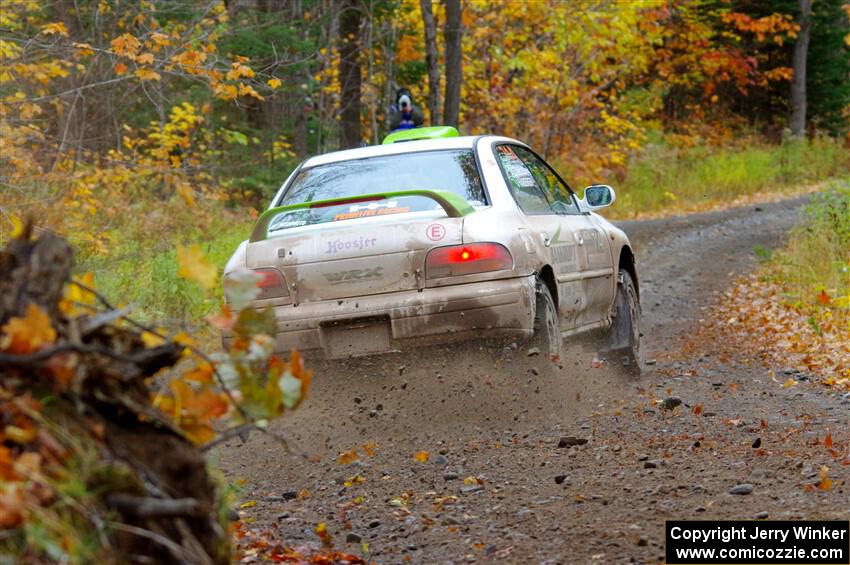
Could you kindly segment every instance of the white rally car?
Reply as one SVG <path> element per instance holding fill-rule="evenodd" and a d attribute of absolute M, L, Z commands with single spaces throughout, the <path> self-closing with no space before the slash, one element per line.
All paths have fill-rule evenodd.
<path fill-rule="evenodd" d="M 599 335 L 599 349 L 613 362 L 639 371 L 639 294 L 634 255 L 624 232 L 593 212 L 614 203 L 615 193 L 608 185 L 590 185 L 580 199 L 551 166 L 519 140 L 496 136 L 458 137 L 453 128 L 422 128 L 389 138 L 381 145 L 331 153 L 307 159 L 291 174 L 257 222 L 249 240 L 240 245 L 225 267 L 225 277 L 247 268 L 261 275 L 261 293 L 252 305 L 257 308 L 273 307 L 277 323 L 276 350 L 284 352 L 294 349 L 331 358 L 368 355 L 422 345 L 485 338 L 510 338 L 558 359 L 564 338 L 593 331 Z"/>

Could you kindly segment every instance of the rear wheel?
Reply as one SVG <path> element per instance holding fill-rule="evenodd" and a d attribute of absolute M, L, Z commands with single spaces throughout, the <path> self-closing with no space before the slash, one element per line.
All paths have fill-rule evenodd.
<path fill-rule="evenodd" d="M 549 359 L 556 362 L 560 360 L 563 342 L 560 329 L 559 317 L 555 303 L 550 291 L 546 284 L 538 279 L 535 292 L 536 300 L 534 327 L 534 334 L 530 343 L 530 349 L 537 349 L 542 355 L 546 355 Z"/>
<path fill-rule="evenodd" d="M 640 326 L 640 305 L 633 279 L 628 271 L 622 270 L 619 274 L 619 279 L 615 301 L 612 324 L 604 339 L 600 353 L 610 360 L 611 364 L 629 374 L 639 377 L 641 369 Z"/>

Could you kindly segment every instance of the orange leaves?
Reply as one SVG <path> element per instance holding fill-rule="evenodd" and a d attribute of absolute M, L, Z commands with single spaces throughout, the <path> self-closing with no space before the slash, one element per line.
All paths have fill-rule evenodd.
<path fill-rule="evenodd" d="M 778 67 L 764 71 L 763 75 L 767 81 L 790 81 L 793 77 L 793 69 L 790 67 Z"/>
<path fill-rule="evenodd" d="M 801 385 L 801 376 L 819 377 L 812 380 L 826 386 L 850 390 L 850 350 L 846 349 L 847 337 L 846 323 L 842 328 L 842 306 L 821 287 L 807 295 L 797 293 L 810 301 L 791 304 L 787 299 L 790 288 L 753 275 L 739 278 L 718 309 L 714 318 L 726 323 L 716 322 L 712 332 L 717 331 L 725 335 L 730 343 L 740 339 L 757 340 L 761 345 L 758 356 L 765 365 L 784 367 L 787 373 L 780 379 L 774 375 L 773 380 L 783 388 L 789 389 Z"/>
<path fill-rule="evenodd" d="M 161 75 L 153 70 L 145 68 L 137 68 L 133 75 L 142 80 L 152 80 L 157 81 L 161 79 Z"/>
<path fill-rule="evenodd" d="M 828 477 L 829 467 L 823 464 L 819 469 L 818 474 L 820 480 L 817 486 L 820 490 L 825 491 L 830 490 L 833 486 L 833 481 Z"/>
<path fill-rule="evenodd" d="M 39 306 L 31 303 L 27 307 L 25 316 L 10 319 L 0 330 L 0 349 L 9 353 L 21 355 L 34 352 L 54 342 L 57 336 L 48 316 Z"/>
<path fill-rule="evenodd" d="M 47 36 L 55 35 L 59 35 L 63 37 L 68 37 L 69 33 L 67 28 L 65 24 L 61 22 L 54 22 L 43 25 L 41 28 L 41 33 Z"/>
<path fill-rule="evenodd" d="M 722 15 L 722 19 L 725 23 L 733 25 L 738 31 L 755 34 L 757 41 L 771 40 L 780 45 L 784 44 L 785 38 L 794 38 L 799 30 L 799 26 L 790 15 L 777 13 L 759 18 L 754 18 L 746 14 L 735 12 L 727 12 Z"/>
<path fill-rule="evenodd" d="M 184 380 L 204 384 L 213 384 L 213 368 L 211 364 L 205 362 L 184 373 L 182 377 Z"/>
<path fill-rule="evenodd" d="M 202 51 L 191 49 L 187 49 L 172 57 L 173 62 L 181 66 L 190 74 L 200 74 L 203 70 L 203 66 L 207 58 L 207 54 Z"/>
<path fill-rule="evenodd" d="M 0 444 L 0 478 L 4 481 L 9 481 L 18 480 L 18 477 L 14 470 L 14 455 L 10 449 Z"/>
<path fill-rule="evenodd" d="M 337 459 L 338 464 L 342 465 L 346 465 L 355 461 L 359 460 L 359 454 L 356 447 L 352 449 L 341 453 L 340 453 Z"/>
<path fill-rule="evenodd" d="M 18 526 L 23 522 L 24 514 L 24 497 L 23 488 L 20 483 L 6 483 L 0 486 L 0 530 L 14 528 Z"/>
<path fill-rule="evenodd" d="M 200 444 L 210 441 L 215 435 L 212 428 L 212 422 L 224 415 L 228 412 L 230 406 L 226 395 L 209 387 L 201 387 L 197 390 L 182 379 L 175 379 L 168 384 L 173 396 L 158 396 L 154 403 L 165 413 L 171 416 L 176 424 L 186 435 L 193 442 Z"/>
<path fill-rule="evenodd" d="M 419 61 L 422 59 L 421 50 L 423 49 L 421 37 L 418 35 L 404 35 L 400 37 L 394 49 L 396 62 L 402 64 L 414 61 Z"/>
<path fill-rule="evenodd" d="M 238 92 L 240 96 L 250 96 L 258 100 L 263 100 L 264 98 L 252 87 L 243 83 L 238 83 Z"/>
<path fill-rule="evenodd" d="M 366 457 L 373 457 L 377 449 L 377 445 L 373 442 L 370 442 L 341 453 L 338 455 L 337 462 L 341 465 L 345 465 L 357 461 L 360 457 L 359 449 L 362 449 L 363 453 Z"/>
<path fill-rule="evenodd" d="M 249 67 L 239 62 L 235 62 L 231 64 L 231 69 L 227 72 L 226 77 L 227 80 L 237 80 L 241 78 L 251 78 L 255 76 L 255 72 Z"/>
<path fill-rule="evenodd" d="M 128 58 L 134 61 L 142 46 L 138 38 L 129 33 L 125 33 L 111 41 L 111 46 L 114 53 Z"/>

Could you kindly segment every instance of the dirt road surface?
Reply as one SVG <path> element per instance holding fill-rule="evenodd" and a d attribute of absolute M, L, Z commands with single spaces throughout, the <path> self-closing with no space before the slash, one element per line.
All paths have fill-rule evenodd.
<path fill-rule="evenodd" d="M 685 217 L 622 224 L 632 239 L 639 262 L 645 358 L 650 362 L 640 379 L 619 376 L 604 368 L 593 368 L 593 353 L 570 349 L 562 370 L 551 369 L 521 349 L 504 359 L 501 351 L 477 348 L 438 349 L 334 365 L 318 364 L 310 397 L 300 409 L 272 425 L 274 431 L 288 437 L 293 455 L 267 436 L 255 433 L 246 443 L 233 439 L 214 455 L 230 480 L 245 479 L 240 501 L 257 501 L 241 512 L 257 529 L 271 529 L 288 544 L 319 543 L 313 527 L 324 521 L 336 547 L 378 563 L 656 563 L 664 561 L 664 519 L 846 519 L 850 513 L 849 467 L 839 464 L 850 443 L 850 399 L 806 381 L 806 375 L 794 374 L 800 386 L 780 387 L 788 377 L 777 366 L 778 382 L 762 367 L 745 363 L 760 343 L 724 343 L 709 337 L 694 339 L 713 302 L 720 299 L 735 275 L 755 268 L 754 246 L 777 247 L 799 216 L 802 199 Z M 827 464 L 834 487 L 827 492 L 817 488 L 821 466 Z M 341 465 L 338 455 L 355 449 L 359 459 Z M 730 494 L 737 485 L 751 485 L 751 494 Z M 833 439 L 832 452 L 822 444 L 828 433 Z"/>

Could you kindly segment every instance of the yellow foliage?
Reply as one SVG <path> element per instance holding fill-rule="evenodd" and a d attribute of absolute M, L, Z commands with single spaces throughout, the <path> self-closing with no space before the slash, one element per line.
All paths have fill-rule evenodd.
<path fill-rule="evenodd" d="M 216 267 L 207 261 L 207 260 L 197 244 L 194 244 L 189 247 L 177 246 L 178 275 L 182 278 L 196 282 L 206 289 L 210 289 L 216 284 L 218 276 L 218 271 Z"/>
<path fill-rule="evenodd" d="M 79 285 L 71 283 L 67 285 L 64 290 L 63 297 L 59 304 L 60 311 L 67 316 L 74 316 L 89 312 L 94 305 L 95 297 L 91 292 L 80 287 Z M 90 289 L 94 289 L 94 276 L 92 272 L 87 272 L 81 277 L 75 276 L 73 280 Z"/>
<path fill-rule="evenodd" d="M 238 62 L 234 62 L 231 67 L 230 71 L 227 72 L 226 76 L 227 80 L 237 80 L 241 78 L 251 78 L 255 76 L 254 71 L 249 67 Z"/>
<path fill-rule="evenodd" d="M 134 36 L 128 33 L 126 33 L 110 41 L 111 43 L 112 49 L 115 54 L 133 59 L 135 58 L 141 48 L 141 42 Z"/>
<path fill-rule="evenodd" d="M 60 22 L 54 22 L 47 24 L 43 25 L 41 29 L 43 34 L 48 36 L 55 35 L 60 35 L 64 37 L 68 37 L 69 33 L 64 23 Z"/>
<path fill-rule="evenodd" d="M 134 73 L 134 75 L 142 80 L 152 80 L 157 81 L 161 79 L 161 75 L 155 71 L 145 68 L 138 68 Z"/>

